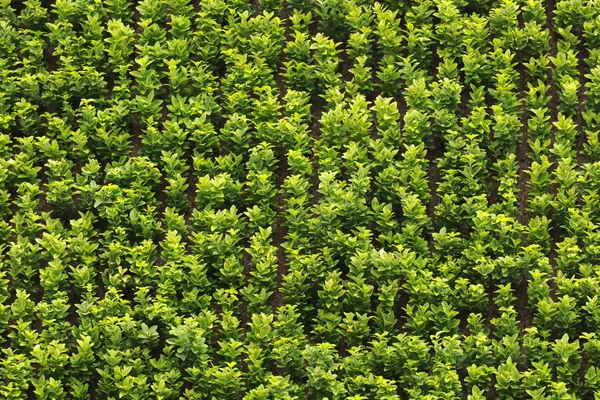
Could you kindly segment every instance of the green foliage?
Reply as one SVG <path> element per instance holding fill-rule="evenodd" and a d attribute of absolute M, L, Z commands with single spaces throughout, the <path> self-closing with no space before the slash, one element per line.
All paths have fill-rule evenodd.
<path fill-rule="evenodd" d="M 596 398 L 600 392 L 599 290 L 600 232 L 600 116 L 600 1 L 558 0 L 552 6 L 541 0 L 427 0 L 370 2 L 365 0 L 260 0 L 256 1 L 126 0 L 0 0 L 0 397 L 10 399 L 282 399 L 559 399 Z"/>

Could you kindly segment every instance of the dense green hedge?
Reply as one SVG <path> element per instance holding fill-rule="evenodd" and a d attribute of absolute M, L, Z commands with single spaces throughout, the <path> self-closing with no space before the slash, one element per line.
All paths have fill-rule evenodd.
<path fill-rule="evenodd" d="M 203 0 L 0 0 L 0 399 L 354 399 L 532 399 L 541 400 L 600 399 L 600 0 L 591 0 Z"/>

